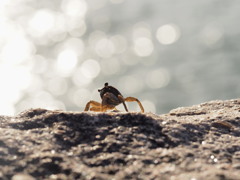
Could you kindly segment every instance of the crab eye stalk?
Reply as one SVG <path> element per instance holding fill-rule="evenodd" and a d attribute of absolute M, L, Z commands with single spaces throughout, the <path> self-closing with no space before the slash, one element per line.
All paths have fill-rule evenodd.
<path fill-rule="evenodd" d="M 108 86 L 108 82 L 107 81 L 104 85 L 105 87 Z"/>

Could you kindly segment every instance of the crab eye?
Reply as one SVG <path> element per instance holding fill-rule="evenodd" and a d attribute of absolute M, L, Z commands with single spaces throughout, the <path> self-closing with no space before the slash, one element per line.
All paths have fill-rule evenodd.
<path fill-rule="evenodd" d="M 104 85 L 105 87 L 108 86 L 108 82 L 107 81 Z"/>
<path fill-rule="evenodd" d="M 100 90 L 102 89 L 98 89 L 98 92 L 102 91 Z"/>

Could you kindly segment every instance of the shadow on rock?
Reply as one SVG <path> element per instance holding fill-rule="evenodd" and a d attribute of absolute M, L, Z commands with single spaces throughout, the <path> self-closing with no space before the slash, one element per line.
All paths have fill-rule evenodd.
<path fill-rule="evenodd" d="M 137 113 L 67 113 L 59 111 L 49 111 L 42 109 L 37 109 L 22 113 L 17 117 L 24 120 L 22 121 L 10 124 L 13 128 L 18 129 L 25 130 L 47 128 L 51 127 L 51 130 L 55 138 L 55 142 L 62 148 L 66 149 L 83 144 L 93 145 L 94 146 L 98 144 L 100 148 L 96 148 L 95 151 L 100 151 L 104 150 L 110 152 L 114 152 L 122 150 L 124 152 L 123 148 L 129 146 L 136 147 L 134 148 L 145 146 L 149 148 L 169 147 L 174 146 L 173 142 L 162 131 L 162 127 L 158 124 L 156 120 L 149 116 L 143 114 Z"/>
<path fill-rule="evenodd" d="M 126 147 L 135 147 L 133 148 L 142 147 L 153 148 L 164 147 L 168 147 L 173 145 L 170 139 L 166 135 L 162 133 L 162 127 L 153 119 L 144 115 L 140 114 L 132 114 L 100 114 L 96 115 L 82 114 L 75 115 L 65 114 L 60 114 L 61 120 L 58 124 L 54 126 L 54 135 L 56 139 L 56 143 L 64 148 L 81 145 L 90 145 L 94 148 L 86 152 L 86 156 L 91 156 L 99 152 L 105 151 L 108 152 L 120 152 L 128 154 L 130 150 Z"/>
<path fill-rule="evenodd" d="M 183 144 L 190 145 L 192 141 L 193 142 L 201 142 L 204 138 L 204 136 L 208 133 L 210 129 L 210 125 L 209 124 L 201 123 L 203 124 L 198 124 L 184 123 L 186 124 L 182 124 L 180 128 L 178 128 L 172 129 L 172 132 L 170 133 L 175 139 L 176 137 L 177 144 Z"/>

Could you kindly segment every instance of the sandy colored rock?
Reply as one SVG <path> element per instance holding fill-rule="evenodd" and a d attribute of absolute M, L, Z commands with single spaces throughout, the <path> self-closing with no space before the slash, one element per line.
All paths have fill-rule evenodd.
<path fill-rule="evenodd" d="M 0 116 L 0 179 L 16 179 L 25 176 L 31 179 L 133 179 L 194 180 L 203 180 L 207 179 L 220 180 L 229 179 L 236 180 L 240 178 L 240 99 L 225 101 L 213 101 L 190 107 L 177 108 L 164 115 L 157 115 L 150 113 L 132 113 L 116 112 L 106 113 L 78 112 L 53 111 L 42 109 L 30 109 L 14 117 Z"/>

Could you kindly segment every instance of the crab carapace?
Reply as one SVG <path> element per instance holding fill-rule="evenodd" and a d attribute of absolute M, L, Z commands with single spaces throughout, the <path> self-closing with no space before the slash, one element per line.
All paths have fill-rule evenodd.
<path fill-rule="evenodd" d="M 98 112 L 106 112 L 107 110 L 111 110 L 116 109 L 115 107 L 120 104 L 123 103 L 123 105 L 126 111 L 128 112 L 128 109 L 125 103 L 126 102 L 133 102 L 133 101 L 137 102 L 140 108 L 142 113 L 144 113 L 144 109 L 141 103 L 137 98 L 133 97 L 128 97 L 124 98 L 120 92 L 115 88 L 113 86 L 109 86 L 108 83 L 105 83 L 103 88 L 98 90 L 100 92 L 100 96 L 102 100 L 102 102 L 100 103 L 92 100 L 87 103 L 85 108 L 84 111 L 89 111 L 87 110 Z"/>

